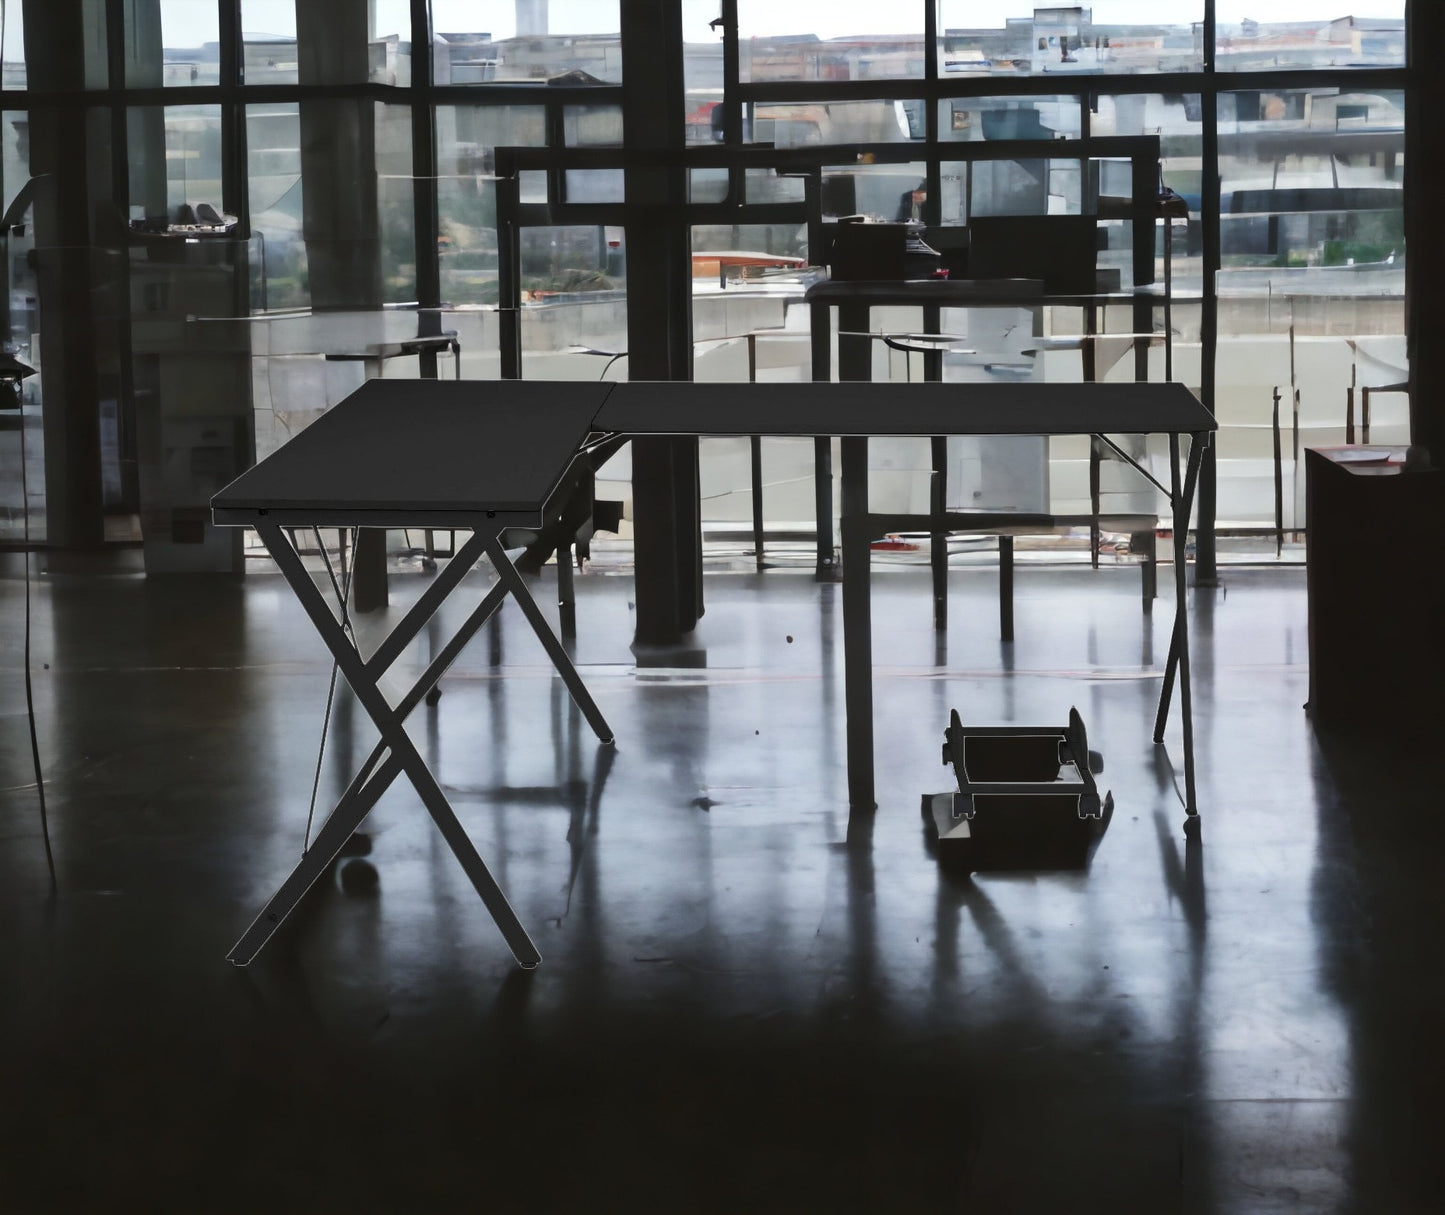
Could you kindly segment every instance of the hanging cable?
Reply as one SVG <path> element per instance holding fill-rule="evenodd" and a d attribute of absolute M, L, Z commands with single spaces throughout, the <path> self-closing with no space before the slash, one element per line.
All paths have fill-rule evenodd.
<path fill-rule="evenodd" d="M 342 575 L 339 584 L 318 527 L 313 527 L 313 532 L 335 592 L 339 600 L 342 626 L 348 637 L 353 637 L 347 604 L 352 573 L 354 569 L 358 528 L 351 528 L 351 562 L 346 563 L 344 543 L 339 559 L 342 567 Z M 303 856 L 309 851 L 310 835 L 314 820 L 314 814 L 336 686 L 338 664 L 334 658 L 324 715 L 303 846 Z"/>
<path fill-rule="evenodd" d="M 25 690 L 32 757 L 35 774 L 43 840 L 52 895 L 57 892 L 58 887 L 48 824 L 48 816 L 38 743 L 31 671 L 31 615 L 30 543 L 28 483 L 23 400 L 20 385 L 16 383 L 11 386 L 21 400 L 21 410 L 19 422 L 22 493 L 24 584 L 24 651 L 23 658 Z"/>

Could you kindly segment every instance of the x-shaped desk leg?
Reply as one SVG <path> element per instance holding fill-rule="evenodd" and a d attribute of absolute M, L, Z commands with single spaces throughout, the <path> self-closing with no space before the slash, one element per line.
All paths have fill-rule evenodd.
<path fill-rule="evenodd" d="M 276 525 L 258 525 L 257 530 L 362 705 L 382 736 L 303 858 L 227 957 L 237 965 L 247 965 L 333 860 L 393 780 L 404 771 L 494 919 L 519 965 L 530 970 L 539 963 L 540 955 L 404 730 L 404 721 L 510 592 L 518 601 L 595 732 L 607 744 L 613 735 L 495 536 L 475 533 L 368 661 L 364 661 L 300 561 L 298 554 Z M 435 658 L 395 710 L 377 686 L 381 676 L 485 550 L 500 576 L 452 639 Z"/>
<path fill-rule="evenodd" d="M 1171 493 L 1173 513 L 1174 564 L 1176 587 L 1176 612 L 1154 732 L 1154 742 L 1162 743 L 1177 670 L 1179 675 L 1185 768 L 1186 829 L 1192 834 L 1198 830 L 1192 715 L 1192 702 L 1187 629 L 1186 582 L 1187 534 L 1197 480 L 1208 434 L 1192 434 L 1187 467 L 1181 490 L 1179 468 L 1179 437 L 1170 434 L 1171 474 Z"/>

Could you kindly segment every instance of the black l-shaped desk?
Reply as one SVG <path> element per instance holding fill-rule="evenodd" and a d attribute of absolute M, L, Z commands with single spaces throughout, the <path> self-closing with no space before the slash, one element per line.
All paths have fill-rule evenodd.
<path fill-rule="evenodd" d="M 249 962 L 397 776 L 406 772 L 524 968 L 541 959 L 404 731 L 404 720 L 509 593 L 518 601 L 598 737 L 610 743 L 611 731 L 504 551 L 499 538 L 506 529 L 539 527 L 570 465 L 598 444 L 647 435 L 840 437 L 845 693 L 849 798 L 853 809 L 874 809 L 872 682 L 867 441 L 870 436 L 1165 434 L 1170 444 L 1170 485 L 1135 467 L 1170 500 L 1173 516 L 1175 616 L 1154 738 L 1161 741 L 1177 671 L 1183 729 L 1187 830 L 1197 830 L 1186 598 L 1185 543 L 1201 455 L 1216 422 L 1188 389 L 1178 384 L 715 383 L 374 380 L 367 383 L 212 499 L 216 524 L 255 527 L 383 737 L 303 859 L 229 956 L 240 965 Z M 343 600 L 339 619 L 302 563 L 289 532 L 318 527 L 457 528 L 473 534 L 371 656 L 363 659 L 350 635 Z M 380 677 L 485 552 L 500 577 L 402 701 L 393 707 L 378 688 Z M 996 523 L 997 515 L 948 514 L 948 527 L 962 529 Z M 1181 470 L 1180 439 L 1190 436 L 1187 465 Z"/>

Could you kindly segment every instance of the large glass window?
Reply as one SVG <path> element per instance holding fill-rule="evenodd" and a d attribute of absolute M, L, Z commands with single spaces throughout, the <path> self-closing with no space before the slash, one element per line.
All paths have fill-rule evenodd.
<path fill-rule="evenodd" d="M 1153 291 L 1171 284 L 1171 375 L 1194 387 L 1213 378 L 1220 420 L 1220 522 L 1270 524 L 1274 393 L 1283 401 L 1284 449 L 1344 438 L 1347 413 L 1372 388 L 1372 442 L 1403 437 L 1406 397 L 1383 391 L 1404 381 L 1404 0 L 1355 0 L 1342 15 L 1315 0 L 1218 0 L 1215 46 L 1204 45 L 1206 0 L 1099 0 L 1083 5 L 1014 0 L 901 0 L 891 6 L 842 0 L 826 5 L 737 0 L 740 138 L 796 157 L 786 170 L 711 158 L 724 136 L 724 29 L 718 0 L 679 0 L 690 204 L 714 209 L 690 218 L 697 373 L 709 377 L 798 373 L 807 348 L 802 265 L 825 257 L 808 245 L 805 180 L 818 173 L 820 219 L 851 215 L 936 224 L 926 236 L 955 255 L 969 241 L 960 228 L 1026 232 L 1033 223 L 1090 224 L 1096 268 L 1125 295 L 1146 261 L 1132 217 L 1134 169 L 1127 157 L 1082 158 L 1070 143 L 1083 137 L 1158 137 L 1160 185 L 1177 196 L 1155 226 Z M 351 307 L 378 333 L 416 329 L 412 303 L 467 317 L 469 367 L 515 369 L 497 343 L 512 321 L 489 312 L 499 302 L 496 148 L 623 149 L 620 159 L 532 162 L 519 180 L 521 201 L 556 209 L 547 226 L 520 234 L 526 374 L 626 373 L 622 0 L 431 0 L 432 43 L 413 48 L 412 0 L 357 0 L 317 7 L 290 0 L 240 0 L 239 78 L 226 80 L 217 0 L 155 0 L 125 6 L 123 80 L 109 80 L 104 0 L 82 0 L 84 87 L 124 86 L 97 129 L 124 117 L 129 213 L 145 229 L 184 221 L 205 205 L 249 242 L 250 307 L 259 312 L 305 309 L 333 318 Z M 74 86 L 68 68 L 24 63 L 24 4 L 0 5 L 0 79 L 6 88 Z M 1163 307 L 1129 301 L 1099 322 L 1122 332 L 1153 326 L 1146 358 L 1109 360 L 1108 375 L 1163 374 Z M 6 199 L 28 178 L 31 116 L 13 106 L 4 133 Z M 1080 349 L 1048 348 L 1028 374 L 1082 375 Z M 1079 332 L 1083 308 L 1041 310 L 1037 337 Z M 434 140 L 435 184 L 416 182 L 412 139 L 428 130 Z M 412 53 L 431 53 L 436 92 L 413 89 Z M 996 160 L 977 154 L 998 141 L 1031 141 L 1037 152 Z M 1219 262 L 1206 265 L 1205 213 L 1218 207 Z M 1218 166 L 1204 163 L 1205 110 L 1218 120 Z M 992 353 L 980 317 L 947 319 Z M 1206 283 L 1217 291 L 1216 326 L 1205 325 Z M 607 206 L 603 226 L 568 206 Z M 922 365 L 898 357 L 885 372 L 906 376 Z M 1213 330 L 1220 345 L 1212 369 L 1201 338 Z M 762 221 L 721 209 L 770 206 Z M 1170 88 L 1169 74 L 1188 72 L 1189 93 Z M 39 90 L 23 99 L 32 108 L 51 104 Z M 1217 167 L 1218 198 L 1203 197 Z"/>

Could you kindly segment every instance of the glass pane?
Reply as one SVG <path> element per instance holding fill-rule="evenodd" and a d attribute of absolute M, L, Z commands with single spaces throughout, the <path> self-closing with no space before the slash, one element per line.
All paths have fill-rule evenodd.
<path fill-rule="evenodd" d="M 627 331 L 625 249 L 621 227 L 579 226 L 522 229 L 521 238 L 523 372 L 530 378 L 585 379 L 626 379 Z"/>
<path fill-rule="evenodd" d="M 165 85 L 170 86 L 213 85 L 219 83 L 219 23 L 217 6 L 213 3 L 198 3 L 194 0 L 160 0 L 158 13 L 148 6 L 127 7 L 127 44 L 126 81 L 133 86 Z"/>
<path fill-rule="evenodd" d="M 684 74 L 687 138 L 688 144 L 705 144 L 722 141 L 721 112 L 717 112 L 715 127 L 714 110 L 721 103 L 723 94 L 723 50 L 721 26 L 714 28 L 709 24 L 721 13 L 717 0 L 682 0 Z"/>
<path fill-rule="evenodd" d="M 542 147 L 546 144 L 545 111 L 542 106 L 439 105 L 436 109 L 436 130 L 438 171 L 441 175 L 491 173 L 494 169 L 494 149 L 499 146 Z"/>
<path fill-rule="evenodd" d="M 568 170 L 565 174 L 566 202 L 571 203 L 621 203 L 624 197 L 624 174 L 622 169 L 589 169 L 585 170 Z"/>
<path fill-rule="evenodd" d="M 434 72 L 437 84 L 466 84 L 499 81 L 554 81 L 560 83 L 620 83 L 622 71 L 619 4 L 614 0 L 432 0 Z"/>
<path fill-rule="evenodd" d="M 1082 214 L 1082 182 L 1080 161 L 1076 160 L 1031 160 L 981 160 L 968 166 L 966 213 L 973 216 Z"/>
<path fill-rule="evenodd" d="M 131 220 L 211 226 L 204 206 L 209 205 L 219 217 L 222 197 L 221 115 L 219 105 L 132 108 L 127 113 Z"/>
<path fill-rule="evenodd" d="M 877 220 L 897 221 L 916 217 L 926 185 L 925 166 L 919 162 L 893 165 L 867 165 L 825 166 L 822 171 L 821 209 L 824 217 L 830 218 L 861 213 Z"/>
<path fill-rule="evenodd" d="M 0 87 L 22 89 L 28 85 L 25 60 L 23 4 L 9 3 L 0 8 Z"/>
<path fill-rule="evenodd" d="M 295 102 L 253 104 L 246 108 L 248 193 L 253 249 L 252 304 L 258 310 L 304 307 L 308 304 L 306 246 L 303 237 L 303 191 L 301 173 L 299 107 Z"/>
<path fill-rule="evenodd" d="M 1127 94 L 1098 96 L 1091 117 L 1092 132 L 1098 136 L 1156 134 L 1161 137 L 1161 184 L 1181 196 L 1189 216 L 1173 218 L 1169 236 L 1170 268 L 1174 296 L 1198 296 L 1203 290 L 1202 230 L 1200 224 L 1200 194 L 1202 175 L 1202 103 L 1198 94 Z M 1109 250 L 1100 254 L 1099 265 L 1127 267 L 1130 229 L 1122 220 L 1101 224 L 1108 232 Z M 1164 222 L 1158 223 L 1155 283 L 1164 283 Z"/>
<path fill-rule="evenodd" d="M 753 204 L 791 202 L 802 202 L 805 198 L 805 185 L 802 175 L 781 174 L 771 169 L 746 169 L 745 174 L 745 201 Z"/>
<path fill-rule="evenodd" d="M 925 50 L 923 38 L 924 0 L 910 0 L 889 6 L 849 4 L 817 5 L 780 4 L 772 0 L 738 0 L 741 80 L 748 81 L 809 80 L 837 81 L 879 79 L 922 78 Z"/>
<path fill-rule="evenodd" d="M 378 104 L 374 108 L 378 215 L 381 234 L 381 266 L 383 278 L 383 297 L 386 302 L 414 302 L 416 298 L 415 198 L 412 171 L 412 127 L 410 106 Z"/>
<path fill-rule="evenodd" d="M 243 77 L 246 84 L 296 83 L 298 79 L 297 32 L 294 0 L 241 0 L 243 55 Z"/>
<path fill-rule="evenodd" d="M 625 260 L 620 242 L 621 228 L 590 226 L 524 228 L 521 232 L 521 273 L 524 302 L 547 302 L 560 295 L 599 293 L 610 295 L 625 290 Z"/>
<path fill-rule="evenodd" d="M 725 201 L 729 182 L 729 171 L 725 168 L 694 168 L 689 171 L 689 200 L 694 203 L 716 203 Z"/>
<path fill-rule="evenodd" d="M 323 24 L 317 28 L 324 45 L 307 56 L 312 83 L 347 83 L 364 81 L 405 87 L 411 83 L 411 24 L 409 0 L 369 0 L 364 10 L 346 10 L 348 19 L 366 22 L 326 40 L 327 27 Z M 243 72 L 247 84 L 296 83 L 300 78 L 296 0 L 242 0 Z M 183 7 L 200 7 L 181 0 L 176 0 Z"/>
<path fill-rule="evenodd" d="M 1273 524 L 1272 416 L 1276 391 L 1283 399 L 1286 528 L 1303 522 L 1303 478 L 1289 453 L 1296 447 L 1344 442 L 1347 410 L 1353 398 L 1358 422 L 1364 388 L 1381 389 L 1408 379 L 1404 339 L 1403 96 L 1400 92 L 1350 93 L 1331 88 L 1226 93 L 1220 96 L 1221 252 L 1216 409 L 1219 416 L 1219 517 Z M 1372 403 L 1372 442 L 1406 442 L 1404 395 L 1383 393 Z"/>
<path fill-rule="evenodd" d="M 1404 0 L 1360 0 L 1348 6 L 1349 16 L 1341 16 L 1319 0 L 1281 0 L 1272 4 L 1243 3 L 1239 0 L 1218 0 L 1216 11 L 1216 65 L 1219 70 L 1272 70 L 1301 68 L 1403 65 L 1405 61 Z"/>
<path fill-rule="evenodd" d="M 731 289 L 736 296 L 738 287 L 768 287 L 770 295 L 780 292 L 801 298 L 808 281 L 801 273 L 809 262 L 806 224 L 748 224 L 696 226 L 692 230 L 692 267 L 695 293 L 709 294 L 716 289 Z M 730 317 L 730 323 L 747 314 L 746 306 L 744 312 Z M 805 348 L 799 355 L 805 362 L 808 356 Z"/>
<path fill-rule="evenodd" d="M 787 148 L 819 144 L 904 142 L 922 140 L 925 134 L 923 101 L 853 100 L 843 101 L 789 103 L 757 102 L 752 107 L 746 137 L 754 141 Z"/>
<path fill-rule="evenodd" d="M 370 59 L 369 80 L 375 83 L 405 87 L 411 84 L 411 66 L 412 38 L 409 0 L 370 0 L 371 22 L 369 49 Z"/>
<path fill-rule="evenodd" d="M 546 145 L 545 112 L 542 106 L 497 106 L 467 105 L 436 107 L 439 234 L 439 264 L 442 298 L 456 304 L 494 304 L 497 299 L 497 256 L 494 149 L 498 146 L 538 147 Z"/>
<path fill-rule="evenodd" d="M 939 75 L 1093 74 L 1104 73 L 1126 74 L 1198 70 L 1202 67 L 1203 0 L 1096 0 L 1090 5 L 979 4 L 979 0 L 939 0 Z"/>
<path fill-rule="evenodd" d="M 947 141 L 975 141 L 999 139 L 1053 139 L 1061 137 L 1078 138 L 1081 133 L 1079 100 L 1068 96 L 977 97 L 945 99 L 939 103 L 939 139 Z"/>
<path fill-rule="evenodd" d="M 567 147 L 601 147 L 622 146 L 623 140 L 622 107 L 614 105 L 598 105 L 594 106 L 568 106 L 563 109 L 564 142 Z"/>
<path fill-rule="evenodd" d="M 498 280 L 495 178 L 478 175 L 443 177 L 438 179 L 438 200 L 439 222 L 438 250 L 441 299 L 452 304 L 495 304 L 498 299 Z"/>
<path fill-rule="evenodd" d="M 1329 294 L 1397 294 L 1403 276 L 1403 93 L 1356 94 L 1328 88 L 1275 91 L 1221 94 L 1220 98 L 1221 246 L 1221 290 L 1271 286 L 1277 290 L 1329 286 Z"/>

